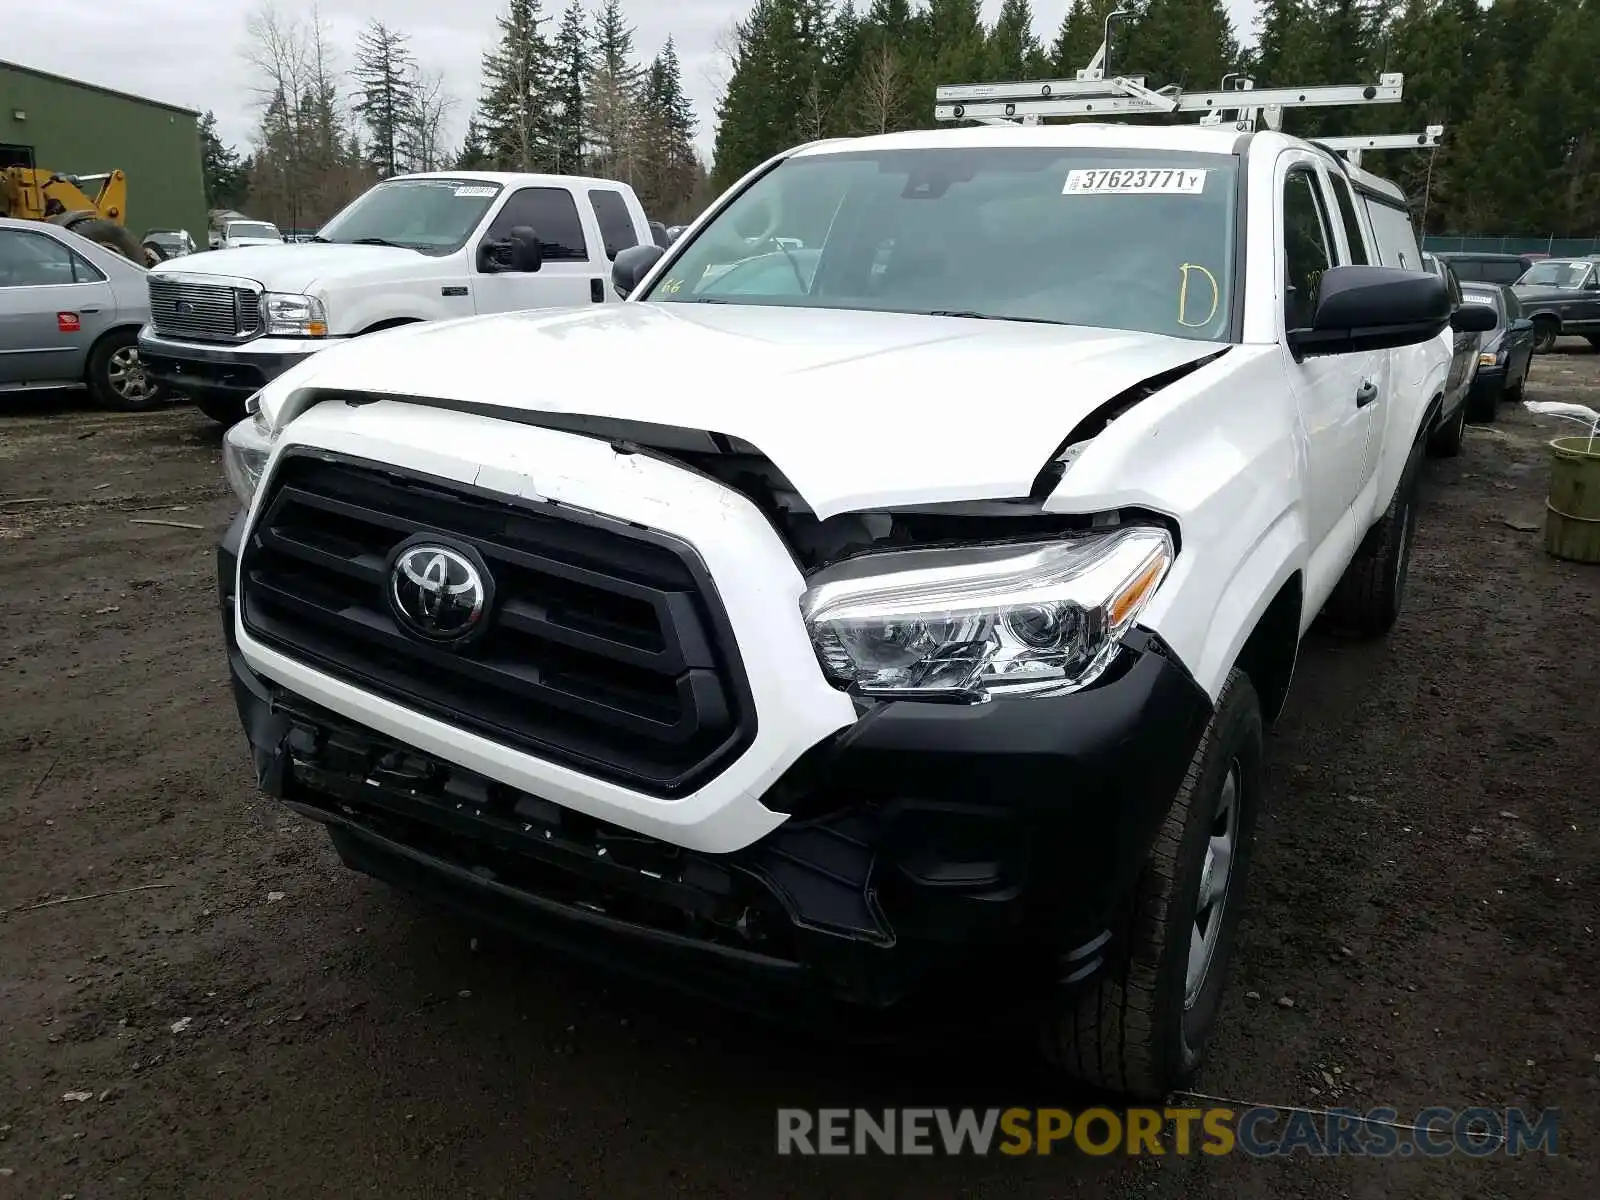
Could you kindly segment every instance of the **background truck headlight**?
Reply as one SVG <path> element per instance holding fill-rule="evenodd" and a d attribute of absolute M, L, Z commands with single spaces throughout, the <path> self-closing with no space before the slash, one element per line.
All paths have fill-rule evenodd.
<path fill-rule="evenodd" d="M 248 507 L 263 474 L 277 437 L 267 419 L 260 411 L 256 412 L 230 427 L 223 438 L 223 461 L 226 477 L 244 507 Z"/>
<path fill-rule="evenodd" d="M 1169 533 L 1157 527 L 1138 527 L 1043 542 L 875 553 L 841 563 L 819 574 L 800 605 L 820 663 L 831 682 L 863 695 L 975 700 L 1003 694 L 1058 694 L 1087 686 L 1108 666 L 1122 638 L 1169 570 L 1175 553 Z"/>
<path fill-rule="evenodd" d="M 327 315 L 323 303 L 315 297 L 297 294 L 267 292 L 262 295 L 261 305 L 266 334 L 270 336 L 324 337 L 328 334 Z"/>

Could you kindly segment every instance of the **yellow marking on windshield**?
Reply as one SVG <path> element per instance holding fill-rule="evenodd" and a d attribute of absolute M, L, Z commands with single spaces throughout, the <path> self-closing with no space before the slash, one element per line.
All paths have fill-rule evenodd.
<path fill-rule="evenodd" d="M 1220 287 L 1214 275 L 1203 266 L 1191 263 L 1182 263 L 1179 267 L 1181 278 L 1178 299 L 1178 324 L 1188 328 L 1198 328 L 1207 325 L 1215 316 L 1220 303 Z M 1212 292 L 1211 304 L 1206 316 L 1198 321 L 1186 321 L 1190 272 L 1199 272 L 1210 285 Z"/>

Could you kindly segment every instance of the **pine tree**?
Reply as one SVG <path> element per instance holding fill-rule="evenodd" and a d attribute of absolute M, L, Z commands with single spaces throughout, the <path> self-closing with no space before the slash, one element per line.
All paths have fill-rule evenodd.
<path fill-rule="evenodd" d="M 605 0 L 596 17 L 586 101 L 586 122 L 596 171 L 601 175 L 631 183 L 638 156 L 637 127 L 645 73 L 634 60 L 633 27 L 627 23 L 619 0 Z"/>
<path fill-rule="evenodd" d="M 405 169 L 404 149 L 409 140 L 414 140 L 413 126 L 416 119 L 416 65 L 404 36 L 373 17 L 358 38 L 354 78 L 358 86 L 354 110 L 364 121 L 370 133 L 369 147 L 373 164 L 383 176 L 391 176 Z"/>
<path fill-rule="evenodd" d="M 1129 35 L 1137 26 L 1140 3 L 1114 0 L 1072 0 L 1051 49 L 1054 73 L 1068 79 L 1074 78 L 1078 70 L 1086 68 L 1107 36 L 1107 18 L 1118 8 L 1132 11 L 1132 17 L 1119 18 L 1110 25 L 1110 46 L 1105 65 L 1115 73 L 1123 71 L 1128 65 L 1124 60 Z"/>
<path fill-rule="evenodd" d="M 473 116 L 469 120 L 463 144 L 455 162 L 455 168 L 459 170 L 481 170 L 493 166 L 493 157 L 487 144 L 485 132 L 477 117 Z"/>
<path fill-rule="evenodd" d="M 647 72 L 643 101 L 640 196 L 647 212 L 664 221 L 690 215 L 699 172 L 693 142 L 697 122 L 682 86 L 681 69 L 673 39 L 669 38 Z"/>
<path fill-rule="evenodd" d="M 198 132 L 201 144 L 202 174 L 208 208 L 239 208 L 244 204 L 247 190 L 248 174 L 238 152 L 232 146 L 226 145 L 218 134 L 215 115 L 208 109 L 198 121 Z"/>
<path fill-rule="evenodd" d="M 1232 23 L 1223 0 L 1149 0 L 1137 25 L 1129 31 L 1126 40 L 1128 50 L 1121 68 L 1147 75 L 1147 83 L 1157 87 L 1175 84 L 1187 90 L 1214 90 L 1221 87 L 1224 76 L 1238 72 L 1243 61 Z"/>
<path fill-rule="evenodd" d="M 586 89 L 591 66 L 590 35 L 587 16 L 581 0 L 572 0 L 563 14 L 553 42 L 553 148 L 556 170 L 566 172 L 578 172 L 584 169 L 586 145 Z"/>
<path fill-rule="evenodd" d="M 540 27 L 544 22 L 537 0 L 509 0 L 507 9 L 497 20 L 501 40 L 495 49 L 485 54 L 483 68 L 485 90 L 479 110 L 492 162 L 504 169 L 532 171 L 552 165 L 550 50 Z"/>
<path fill-rule="evenodd" d="M 718 108 L 718 124 L 714 154 L 714 182 L 719 188 L 728 186 L 779 148 L 769 122 L 778 118 L 778 109 L 793 102 L 779 96 L 773 60 L 774 27 L 780 19 L 781 0 L 756 0 L 750 13 L 735 25 L 731 76 Z"/>
<path fill-rule="evenodd" d="M 990 70 L 997 79 L 1018 80 L 1042 76 L 1049 67 L 1033 29 L 1034 18 L 1029 0 L 1003 0 L 996 22 L 988 37 L 988 56 Z"/>

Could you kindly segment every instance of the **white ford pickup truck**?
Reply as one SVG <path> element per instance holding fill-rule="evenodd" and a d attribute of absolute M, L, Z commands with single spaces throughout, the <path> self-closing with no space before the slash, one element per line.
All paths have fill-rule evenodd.
<path fill-rule="evenodd" d="M 1424 450 L 1454 451 L 1484 309 L 1452 309 L 1444 281 L 1424 270 L 1400 192 L 1316 145 L 1274 132 L 1078 124 L 908 133 L 811 144 L 776 157 L 737 183 L 671 246 L 619 253 L 611 276 L 626 304 L 429 323 L 335 346 L 267 383 L 226 438 L 225 466 L 244 506 L 219 548 L 218 584 L 237 703 L 263 788 L 328 828 L 345 863 L 543 941 L 762 1010 L 911 1013 L 928 996 L 976 1021 L 1035 1019 L 1060 1070 L 1129 1095 L 1160 1095 L 1192 1075 L 1216 1025 L 1263 786 L 1263 730 L 1284 706 L 1302 635 L 1324 609 L 1357 635 L 1382 635 L 1402 610 Z"/>
<path fill-rule="evenodd" d="M 217 420 L 233 423 L 244 415 L 244 400 L 293 364 L 342 340 L 408 323 L 523 309 L 617 302 L 607 283 L 611 260 L 622 250 L 655 240 L 638 198 L 626 183 L 587 177 L 466 171 L 404 175 L 377 184 L 331 219 L 309 243 L 260 245 L 193 255 L 155 267 L 149 275 L 151 317 L 138 342 L 146 369 Z"/>

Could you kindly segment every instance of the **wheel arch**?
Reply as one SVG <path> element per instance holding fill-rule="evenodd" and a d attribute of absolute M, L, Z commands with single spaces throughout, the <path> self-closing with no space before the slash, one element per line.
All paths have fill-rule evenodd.
<path fill-rule="evenodd" d="M 421 323 L 424 319 L 419 317 L 405 316 L 386 318 L 375 322 L 362 329 L 354 336 L 361 336 L 416 323 Z"/>
<path fill-rule="evenodd" d="M 143 323 L 136 321 L 119 320 L 96 336 L 85 354 L 83 375 L 86 381 L 99 350 L 110 339 L 122 332 L 131 332 L 134 339 L 133 345 L 137 346 L 137 335 Z"/>
<path fill-rule="evenodd" d="M 1302 573 L 1296 570 L 1281 586 L 1260 615 L 1233 664 L 1250 678 L 1259 698 L 1263 720 L 1270 726 L 1277 720 L 1286 705 L 1297 659 L 1301 636 L 1301 619 L 1304 603 L 1304 581 Z"/>

